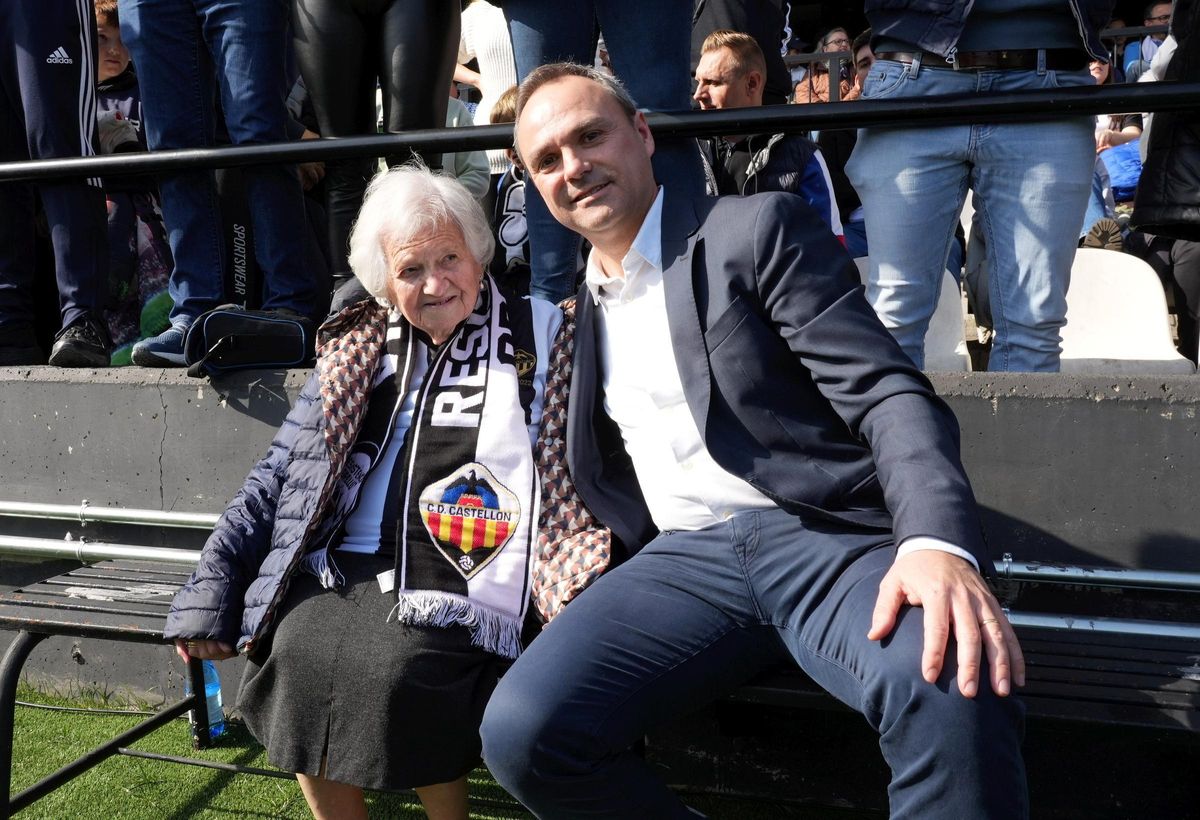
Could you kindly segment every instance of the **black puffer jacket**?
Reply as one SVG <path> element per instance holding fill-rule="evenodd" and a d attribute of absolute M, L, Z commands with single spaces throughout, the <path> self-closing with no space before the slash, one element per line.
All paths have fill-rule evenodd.
<path fill-rule="evenodd" d="M 1136 193 L 1131 223 L 1144 232 L 1181 239 L 1200 241 L 1200 106 L 1186 111 L 1156 113 L 1150 130 L 1146 158 Z M 1200 81 L 1200 13 L 1196 0 L 1177 0 L 1171 31 L 1177 42 L 1177 49 L 1166 70 L 1164 80 Z"/>

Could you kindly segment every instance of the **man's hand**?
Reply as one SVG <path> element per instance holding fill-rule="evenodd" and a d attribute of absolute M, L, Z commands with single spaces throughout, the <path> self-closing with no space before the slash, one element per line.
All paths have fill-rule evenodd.
<path fill-rule="evenodd" d="M 868 636 L 871 640 L 881 640 L 893 631 L 899 609 L 905 604 L 922 607 L 924 611 L 924 643 L 921 664 L 924 679 L 933 684 L 941 672 L 952 624 L 957 645 L 958 687 L 965 697 L 974 697 L 978 690 L 981 642 L 987 654 L 993 691 L 1000 696 L 1009 695 L 1013 681 L 1021 687 L 1025 680 L 1025 663 L 1017 638 L 1002 609 L 977 571 L 963 558 L 937 550 L 925 549 L 911 552 L 897 559 L 882 581 Z"/>
<path fill-rule="evenodd" d="M 231 645 L 222 641 L 206 640 L 190 640 L 178 639 L 174 642 L 178 656 L 186 663 L 193 657 L 203 660 L 221 660 L 237 656 Z"/>

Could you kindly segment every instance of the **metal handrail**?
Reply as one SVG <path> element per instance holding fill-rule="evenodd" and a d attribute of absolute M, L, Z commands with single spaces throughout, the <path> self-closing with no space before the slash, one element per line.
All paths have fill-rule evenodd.
<path fill-rule="evenodd" d="M 195 566 L 200 559 L 200 551 L 169 548 L 99 542 L 71 541 L 55 539 L 0 535 L 0 555 L 38 558 L 43 560 L 56 559 L 73 559 L 83 563 L 120 559 L 153 561 Z"/>
<path fill-rule="evenodd" d="M 1176 591 L 1200 591 L 1200 572 L 1187 572 L 1146 569 L 1135 569 L 1057 564 L 1015 560 L 1008 554 L 994 563 L 997 576 L 1002 580 L 1112 587 L 1118 587 Z"/>
<path fill-rule="evenodd" d="M 1134 37 L 1152 34 L 1169 34 L 1169 25 L 1155 25 L 1153 26 L 1142 26 L 1104 29 L 1099 32 L 1100 39 L 1114 39 L 1117 37 Z"/>
<path fill-rule="evenodd" d="M 652 132 L 659 138 L 684 138 L 736 133 L 780 133 L 809 131 L 826 128 L 905 127 L 951 124 L 1026 121 L 1125 111 L 1183 111 L 1200 107 L 1200 82 L 1160 82 L 1143 84 L 1037 90 L 986 95 L 953 95 L 887 100 L 869 100 L 797 106 L 783 105 L 721 110 L 653 113 L 646 115 Z M 491 125 L 459 128 L 421 130 L 385 135 L 311 140 L 266 144 L 12 162 L 0 164 L 0 182 L 26 181 L 183 171 L 271 163 L 290 163 L 402 154 L 418 150 L 445 153 L 506 147 L 512 140 L 512 125 Z"/>
<path fill-rule="evenodd" d="M 78 521 L 82 524 L 96 522 L 211 530 L 219 518 L 219 514 L 207 513 L 179 512 L 132 508 L 108 507 L 92 507 L 85 498 L 79 506 L 25 502 L 0 501 L 0 517 L 12 517 Z"/>
<path fill-rule="evenodd" d="M 819 62 L 824 62 L 828 64 L 831 60 L 848 61 L 852 60 L 853 54 L 849 51 L 837 51 L 835 52 L 819 52 L 805 53 L 794 55 L 787 55 L 783 57 L 783 61 L 786 66 L 790 68 L 796 65 L 804 65 Z"/>

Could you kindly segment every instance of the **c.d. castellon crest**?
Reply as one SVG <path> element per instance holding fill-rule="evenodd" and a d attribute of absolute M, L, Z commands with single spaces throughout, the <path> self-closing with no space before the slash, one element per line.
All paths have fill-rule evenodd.
<path fill-rule="evenodd" d="M 491 471 L 481 463 L 469 462 L 446 477 L 426 487 L 419 499 L 421 517 L 433 541 L 448 559 L 467 579 L 484 567 L 505 545 L 519 522 L 521 511 L 517 497 L 495 479 Z"/>

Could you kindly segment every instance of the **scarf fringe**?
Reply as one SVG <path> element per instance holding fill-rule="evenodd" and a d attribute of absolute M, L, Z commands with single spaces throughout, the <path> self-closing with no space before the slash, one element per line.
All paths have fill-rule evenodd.
<path fill-rule="evenodd" d="M 336 565 L 328 549 L 320 549 L 309 554 L 302 559 L 299 569 L 316 577 L 324 589 L 331 590 L 344 586 L 345 578 Z"/>
<path fill-rule="evenodd" d="M 388 620 L 394 615 L 399 623 L 422 626 L 443 627 L 459 624 L 468 628 L 473 644 L 489 652 L 511 659 L 517 658 L 521 652 L 521 622 L 508 615 L 455 595 L 426 590 L 402 592 L 397 603 L 389 613 Z"/>

